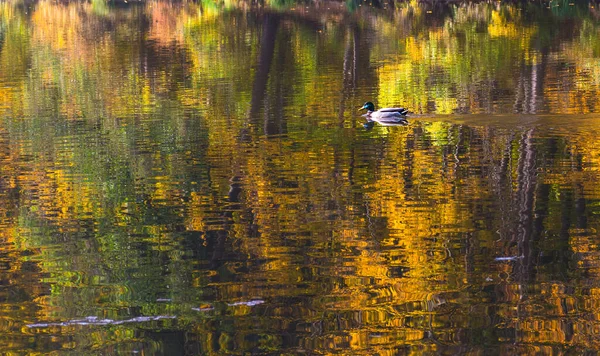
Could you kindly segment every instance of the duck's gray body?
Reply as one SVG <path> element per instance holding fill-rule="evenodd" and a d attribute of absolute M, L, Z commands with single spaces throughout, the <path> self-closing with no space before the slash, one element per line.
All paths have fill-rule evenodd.
<path fill-rule="evenodd" d="M 400 107 L 392 108 L 384 108 L 374 111 L 374 105 L 370 102 L 366 102 L 361 109 L 367 110 L 367 113 L 363 115 L 368 121 L 374 121 L 384 126 L 388 126 L 407 125 L 408 121 L 406 117 L 408 110 L 404 108 Z"/>

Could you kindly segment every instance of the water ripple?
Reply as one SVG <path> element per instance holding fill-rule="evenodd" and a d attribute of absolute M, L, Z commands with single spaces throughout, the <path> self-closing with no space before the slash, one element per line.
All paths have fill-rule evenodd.
<path fill-rule="evenodd" d="M 175 316 L 164 315 L 166 316 L 144 316 L 136 317 L 129 319 L 120 320 L 104 319 L 99 318 L 94 316 L 90 316 L 83 319 L 70 320 L 63 322 L 47 323 L 43 323 L 27 324 L 26 326 L 30 328 L 45 328 L 57 326 L 70 326 L 74 325 L 87 326 L 91 325 L 94 326 L 115 325 L 119 325 L 131 323 L 141 323 L 150 321 L 154 321 L 166 319 L 174 319 L 177 317 Z"/>

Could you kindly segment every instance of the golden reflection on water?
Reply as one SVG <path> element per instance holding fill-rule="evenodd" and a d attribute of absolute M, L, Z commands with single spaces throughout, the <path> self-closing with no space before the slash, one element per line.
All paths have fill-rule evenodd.
<path fill-rule="evenodd" d="M 392 11 L 259 10 L 229 3 L 224 10 L 204 4 L 175 5 L 157 1 L 134 5 L 110 6 L 102 2 L 60 4 L 41 0 L 32 4 L 4 3 L 0 5 L 0 63 L 11 70 L 0 70 L 0 232 L 0 324 L 2 349 L 10 352 L 143 353 L 150 354 L 332 353 L 351 354 L 524 354 L 577 353 L 598 350 L 598 219 L 600 148 L 596 142 L 600 129 L 598 111 L 598 26 L 596 13 L 587 4 L 564 10 L 526 5 L 477 4 L 442 8 L 433 19 L 433 10 L 402 4 Z M 414 111 L 408 127 L 365 127 L 355 109 L 368 99 L 382 106 L 405 104 Z"/>

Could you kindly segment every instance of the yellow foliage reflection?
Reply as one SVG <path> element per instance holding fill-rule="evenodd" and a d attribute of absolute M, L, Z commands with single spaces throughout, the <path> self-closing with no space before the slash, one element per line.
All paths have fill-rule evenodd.
<path fill-rule="evenodd" d="M 347 7 L 270 2 L 270 9 L 237 2 L 111 4 L 103 1 L 65 3 L 41 0 L 30 7 L 17 3 L 0 3 L 0 233 L 0 266 L 3 348 L 17 352 L 125 352 L 165 353 L 165 330 L 172 330 L 194 354 L 274 353 L 373 354 L 488 353 L 529 354 L 597 349 L 600 264 L 598 251 L 600 147 L 597 143 L 600 84 L 598 25 L 589 9 L 576 5 L 572 11 L 531 5 L 469 4 L 427 9 L 414 1 L 383 10 L 347 2 Z M 411 111 L 409 126 L 368 127 L 355 109 L 369 99 L 381 107 L 405 104 Z"/>

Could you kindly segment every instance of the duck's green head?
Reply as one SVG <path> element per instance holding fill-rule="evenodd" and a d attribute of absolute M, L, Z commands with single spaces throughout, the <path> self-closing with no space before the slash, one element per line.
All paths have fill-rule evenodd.
<path fill-rule="evenodd" d="M 375 108 L 373 103 L 371 102 L 366 102 L 359 110 L 375 111 Z"/>

